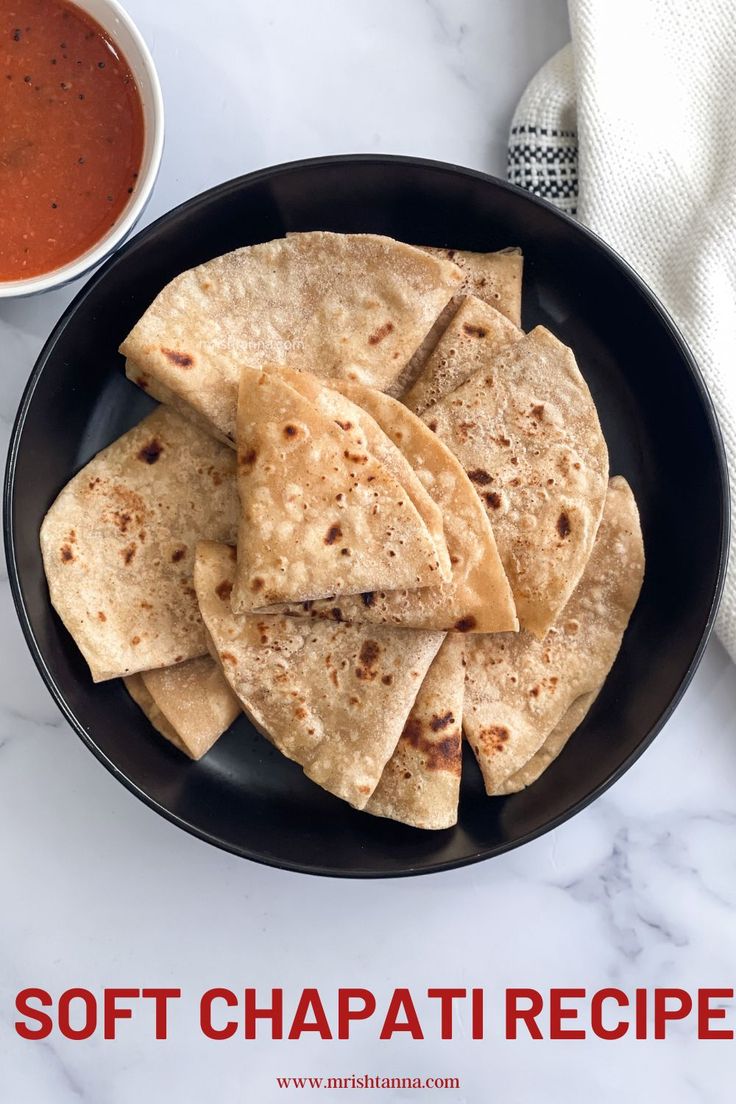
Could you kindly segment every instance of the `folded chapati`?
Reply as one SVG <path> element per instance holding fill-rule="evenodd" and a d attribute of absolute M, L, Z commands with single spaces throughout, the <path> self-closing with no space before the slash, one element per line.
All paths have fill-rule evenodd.
<path fill-rule="evenodd" d="M 173 666 L 128 676 L 124 680 L 128 691 L 156 729 L 182 752 L 196 760 L 201 758 L 241 713 L 240 704 L 223 675 L 219 664 L 208 654 Z"/>
<path fill-rule="evenodd" d="M 162 406 L 92 459 L 64 488 L 46 515 L 41 530 L 41 547 L 52 603 L 89 664 L 94 682 L 177 663 L 206 653 L 207 646 L 192 584 L 194 545 L 202 538 L 234 540 L 238 511 L 234 452 L 167 408 Z"/>
<path fill-rule="evenodd" d="M 547 768 L 561 753 L 573 733 L 583 721 L 597 696 L 597 690 L 580 696 L 573 702 L 539 749 L 528 762 L 509 778 L 495 791 L 495 795 L 504 795 L 518 792 L 535 782 Z"/>
<path fill-rule="evenodd" d="M 286 364 L 332 378 L 352 378 L 384 390 L 395 380 L 463 278 L 453 262 L 382 236 L 331 233 L 316 231 L 246 247 L 207 262 L 176 277 L 160 293 L 121 346 L 129 376 L 152 395 L 191 411 L 222 437 L 234 441 L 239 376 L 242 365 Z"/>
<path fill-rule="evenodd" d="M 325 789 L 362 809 L 377 785 L 385 765 L 395 749 L 420 686 L 444 638 L 442 633 L 405 632 L 381 627 L 305 621 L 280 615 L 234 614 L 228 597 L 235 578 L 234 550 L 222 545 L 205 542 L 198 547 L 194 578 L 202 616 L 223 672 L 253 722 L 283 754 L 301 764 L 306 775 Z"/>
<path fill-rule="evenodd" d="M 508 322 L 509 331 L 517 330 L 520 325 L 521 294 L 523 258 L 520 250 L 512 248 L 497 252 L 481 253 L 431 247 L 422 247 L 428 254 L 452 261 L 461 269 L 462 281 L 453 296 L 441 312 L 397 380 L 387 389 L 390 394 L 400 397 L 414 384 L 466 297 L 472 297 L 485 303 Z"/>
<path fill-rule="evenodd" d="M 442 513 L 401 451 L 391 440 L 370 414 L 339 391 L 322 383 L 310 373 L 302 373 L 283 368 L 272 370 L 291 387 L 315 405 L 322 414 L 331 419 L 348 434 L 353 451 L 367 452 L 383 465 L 406 492 L 428 530 L 437 553 L 441 578 L 446 581 L 451 578 L 451 564 L 445 540 Z"/>
<path fill-rule="evenodd" d="M 365 807 L 367 812 L 399 821 L 422 829 L 441 829 L 450 827 L 457 822 L 462 755 L 461 726 L 464 685 L 463 638 L 451 632 L 445 639 L 425 677 L 393 755 L 386 765 L 376 789 Z"/>
<path fill-rule="evenodd" d="M 584 695 L 595 695 L 610 671 L 640 591 L 644 569 L 644 552 L 638 513 L 633 494 L 622 476 L 611 479 L 599 530 L 585 572 L 557 622 L 541 641 L 528 633 L 477 636 L 466 639 L 466 679 L 463 728 L 480 765 L 488 794 L 503 792 L 503 785 L 533 758 L 568 711 Z"/>
<path fill-rule="evenodd" d="M 541 326 L 492 357 L 479 369 L 471 351 L 461 354 L 473 360 L 474 374 L 449 394 L 423 412 L 422 418 L 459 458 L 486 509 L 513 594 L 521 626 L 542 637 L 567 602 L 587 562 L 603 508 L 608 478 L 608 454 L 593 400 L 571 351 Z"/>
<path fill-rule="evenodd" d="M 456 388 L 505 347 L 518 341 L 525 335 L 497 310 L 475 297 L 469 297 L 463 301 L 433 350 L 414 385 L 401 399 L 413 412 L 420 415 L 431 405 Z"/>
<path fill-rule="evenodd" d="M 383 588 L 428 586 L 441 577 L 439 557 L 431 535 L 405 488 L 366 449 L 354 447 L 350 434 L 274 372 L 243 368 L 238 416 L 238 482 L 241 504 L 236 585 L 233 594 L 233 610 L 243 612 L 281 602 L 298 602 Z"/>
<path fill-rule="evenodd" d="M 490 524 L 467 476 L 454 456 L 422 422 L 398 401 L 384 394 L 354 383 L 335 383 L 335 387 L 369 414 L 403 454 L 443 515 L 445 538 L 451 561 L 452 578 L 433 587 L 396 589 L 369 589 L 358 595 L 287 607 L 292 614 L 320 618 L 339 618 L 350 621 L 400 625 L 406 628 L 482 632 L 515 631 L 518 627 L 511 591 L 499 558 Z"/>

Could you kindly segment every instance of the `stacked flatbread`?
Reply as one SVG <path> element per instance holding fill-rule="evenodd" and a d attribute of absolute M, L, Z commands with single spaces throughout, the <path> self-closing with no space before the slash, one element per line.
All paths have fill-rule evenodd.
<path fill-rule="evenodd" d="M 530 784 L 553 761 L 587 713 L 613 664 L 641 585 L 644 557 L 636 504 L 623 478 L 609 479 L 607 452 L 594 404 L 572 352 L 541 326 L 525 335 L 520 327 L 522 257 L 517 249 L 474 253 L 407 244 L 374 235 L 343 235 L 317 231 L 237 250 L 182 274 L 164 288 L 121 346 L 128 376 L 163 405 L 91 460 L 61 492 L 42 525 L 41 544 L 52 603 L 89 664 L 94 682 L 120 677 L 156 731 L 193 760 L 205 755 L 241 712 L 315 783 L 357 809 L 425 829 L 449 829 L 458 818 L 463 731 L 479 763 L 489 795 L 510 794 Z"/>

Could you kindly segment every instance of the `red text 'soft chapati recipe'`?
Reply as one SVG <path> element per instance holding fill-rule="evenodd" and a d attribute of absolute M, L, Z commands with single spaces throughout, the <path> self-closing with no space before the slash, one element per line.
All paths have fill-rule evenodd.
<path fill-rule="evenodd" d="M 142 157 L 144 129 L 140 97 L 126 59 L 97 23 L 75 6 L 62 0 L 0 0 L 0 280 L 21 279 L 49 272 L 83 254 L 110 230 L 133 194 Z"/>

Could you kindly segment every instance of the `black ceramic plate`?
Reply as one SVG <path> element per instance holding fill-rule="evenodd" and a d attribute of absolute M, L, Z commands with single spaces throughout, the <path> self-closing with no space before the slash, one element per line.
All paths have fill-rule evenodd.
<path fill-rule="evenodd" d="M 235 853 L 285 868 L 345 876 L 391 876 L 441 870 L 492 856 L 531 839 L 582 809 L 628 768 L 665 722 L 695 669 L 711 626 L 722 582 L 728 526 L 728 507 L 723 450 L 712 409 L 696 366 L 666 314 L 629 268 L 583 227 L 518 189 L 474 171 L 408 158 L 359 156 L 326 158 L 268 169 L 224 184 L 188 202 L 147 228 L 105 264 L 83 289 L 56 326 L 31 376 L 15 425 L 6 476 L 5 531 L 11 584 L 23 629 L 38 667 L 67 718 L 97 757 L 136 794 L 179 826 Z M 486 251 L 519 244 L 525 253 L 523 327 L 544 323 L 573 348 L 597 404 L 611 456 L 611 472 L 626 475 L 640 504 L 648 566 L 643 590 L 618 659 L 591 713 L 558 760 L 530 790 L 500 800 L 485 797 L 473 758 L 466 754 L 458 827 L 440 832 L 424 832 L 356 812 L 311 783 L 241 718 L 201 763 L 192 764 L 156 735 L 118 681 L 93 686 L 83 660 L 49 604 L 38 543 L 41 518 L 63 485 L 91 456 L 137 421 L 151 404 L 124 376 L 118 344 L 164 284 L 181 271 L 235 247 L 279 237 L 288 231 L 318 229 L 383 233 L 410 242 Z"/>

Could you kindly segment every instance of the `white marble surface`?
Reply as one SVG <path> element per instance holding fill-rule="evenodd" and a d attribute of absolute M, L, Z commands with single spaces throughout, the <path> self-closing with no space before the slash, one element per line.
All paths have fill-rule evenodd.
<path fill-rule="evenodd" d="M 356 1093 L 277 1091 L 276 1074 L 454 1075 L 462 1089 L 443 1093 L 375 1092 L 373 1099 L 525 1102 L 668 1100 L 670 1104 L 730 1101 L 733 1042 L 698 1042 L 686 1027 L 667 1042 L 503 1042 L 492 1028 L 486 1041 L 377 1043 L 368 1029 L 351 1042 L 207 1042 L 197 1031 L 197 996 L 208 986 L 283 985 L 290 993 L 317 984 L 327 997 L 338 985 L 368 985 L 380 993 L 404 984 L 419 992 L 431 985 L 484 986 L 496 994 L 506 986 L 733 986 L 736 970 L 736 672 L 713 642 L 689 692 L 658 740 L 624 779 L 577 819 L 522 850 L 473 868 L 416 880 L 364 884 L 311 879 L 267 869 L 230 857 L 182 833 L 139 803 L 96 762 L 59 716 L 26 652 L 3 575 L 0 683 L 0 1094 L 3 1104 L 127 1104 L 352 1099 Z M 503 173 L 505 135 L 513 106 L 528 77 L 568 37 L 564 0 L 281 0 L 264 4 L 249 0 L 129 0 L 159 65 L 169 117 L 165 159 L 148 219 L 211 184 L 261 165 L 322 153 L 376 150 L 420 154 Z M 12 1030 L 14 992 L 35 983 L 57 993 L 71 985 L 179 985 L 184 990 L 167 1043 L 152 1041 L 150 1017 L 122 1025 L 118 1041 L 23 1043 Z M 33 300 L 0 304 L 0 426 L 4 443 L 32 360 L 74 288 Z"/>

